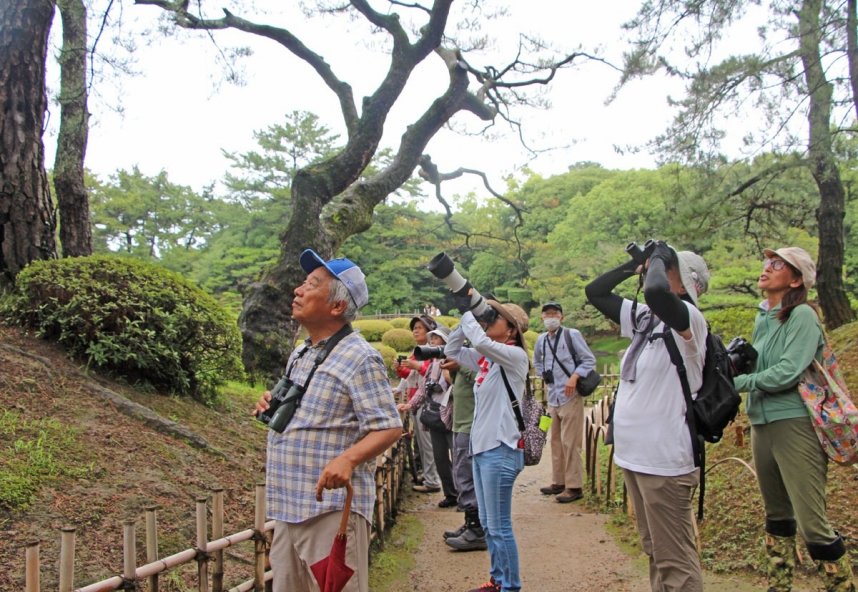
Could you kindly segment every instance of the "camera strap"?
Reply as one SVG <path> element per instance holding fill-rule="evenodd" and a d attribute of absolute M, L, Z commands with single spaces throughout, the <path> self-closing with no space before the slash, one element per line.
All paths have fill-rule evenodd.
<path fill-rule="evenodd" d="M 557 346 L 559 342 L 560 336 L 565 330 L 565 327 L 560 327 L 554 338 L 554 342 L 552 346 L 550 333 L 546 335 L 546 341 L 553 355 L 552 364 L 552 374 L 555 362 L 560 366 L 561 370 L 565 373 L 568 378 L 572 374 L 558 358 L 557 353 Z M 570 352 L 577 366 L 578 362 L 574 349 L 570 347 Z M 545 351 L 543 348 L 543 368 L 544 366 L 544 359 Z M 571 345 L 571 340 L 567 340 L 569 345 Z"/>
<path fill-rule="evenodd" d="M 300 402 L 308 387 L 317 369 L 326 359 L 340 341 L 353 332 L 351 325 L 347 323 L 326 341 L 324 347 L 317 355 L 313 365 L 307 376 L 305 383 L 303 387 L 301 396 L 296 402 L 296 407 L 300 406 Z M 293 364 L 312 348 L 308 346 L 298 354 L 293 363 Z M 292 367 L 291 364 L 287 377 L 291 374 Z"/>

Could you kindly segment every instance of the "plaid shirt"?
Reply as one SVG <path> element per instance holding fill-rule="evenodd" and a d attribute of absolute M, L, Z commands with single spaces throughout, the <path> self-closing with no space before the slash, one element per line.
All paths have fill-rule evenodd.
<path fill-rule="evenodd" d="M 318 368 L 296 413 L 281 435 L 269 429 L 266 480 L 268 518 L 291 523 L 298 523 L 328 512 L 343 510 L 346 489 L 325 490 L 322 502 L 316 502 L 315 495 L 316 483 L 326 465 L 370 432 L 402 427 L 381 355 L 357 333 L 352 333 L 341 341 Z M 352 477 L 354 493 L 352 510 L 372 522 L 375 499 L 375 459 L 355 467 Z M 326 339 L 311 347 L 308 339 L 303 346 L 314 348 L 294 363 L 290 379 L 303 386 L 318 353 L 324 346 Z M 303 348 L 296 348 L 290 359 L 291 364 Z"/>

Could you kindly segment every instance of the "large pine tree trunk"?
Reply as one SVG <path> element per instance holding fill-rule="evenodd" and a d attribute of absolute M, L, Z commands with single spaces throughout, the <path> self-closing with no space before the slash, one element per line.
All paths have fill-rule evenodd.
<path fill-rule="evenodd" d="M 819 253 L 817 285 L 820 305 L 828 328 L 833 329 L 854 320 L 855 316 L 849 305 L 843 282 L 845 192 L 834 155 L 830 128 L 833 87 L 826 79 L 820 56 L 820 38 L 819 17 L 822 5 L 821 0 L 805 0 L 799 13 L 800 47 L 805 79 L 810 99 L 808 110 L 809 138 L 808 151 L 812 174 L 820 192 L 820 204 L 817 214 L 819 238 Z"/>
<path fill-rule="evenodd" d="M 22 268 L 34 260 L 56 257 L 55 218 L 44 161 L 42 133 L 47 102 L 45 84 L 45 68 L 48 36 L 55 8 L 53 0 L 3 0 L 0 4 L 0 285 L 8 285 Z"/>
<path fill-rule="evenodd" d="M 58 0 L 63 27 L 63 47 L 60 55 L 61 81 L 59 102 L 61 106 L 59 135 L 54 170 L 54 183 L 59 213 L 60 226 L 59 230 L 62 252 L 65 257 L 86 256 L 92 254 L 92 239 L 88 198 L 84 178 L 84 161 L 88 137 L 87 78 L 86 60 L 87 56 L 86 9 L 82 0 Z"/>

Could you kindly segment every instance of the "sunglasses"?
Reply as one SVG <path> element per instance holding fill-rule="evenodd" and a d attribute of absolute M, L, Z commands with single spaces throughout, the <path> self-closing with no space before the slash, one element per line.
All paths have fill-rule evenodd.
<path fill-rule="evenodd" d="M 781 259 L 769 258 L 763 259 L 763 269 L 770 268 L 774 271 L 780 271 L 787 267 L 787 262 Z"/>

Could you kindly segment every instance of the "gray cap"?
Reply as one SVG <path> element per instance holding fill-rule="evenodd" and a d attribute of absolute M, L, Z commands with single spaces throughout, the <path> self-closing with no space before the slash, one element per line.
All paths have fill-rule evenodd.
<path fill-rule="evenodd" d="M 437 335 L 443 339 L 446 344 L 447 339 L 452 330 L 443 324 L 438 324 L 436 328 L 428 332 L 426 336 Z"/>
<path fill-rule="evenodd" d="M 686 291 L 693 303 L 697 306 L 699 296 L 707 291 L 710 277 L 710 273 L 706 264 L 702 257 L 690 251 L 677 251 L 678 264 L 681 282 Z"/>

